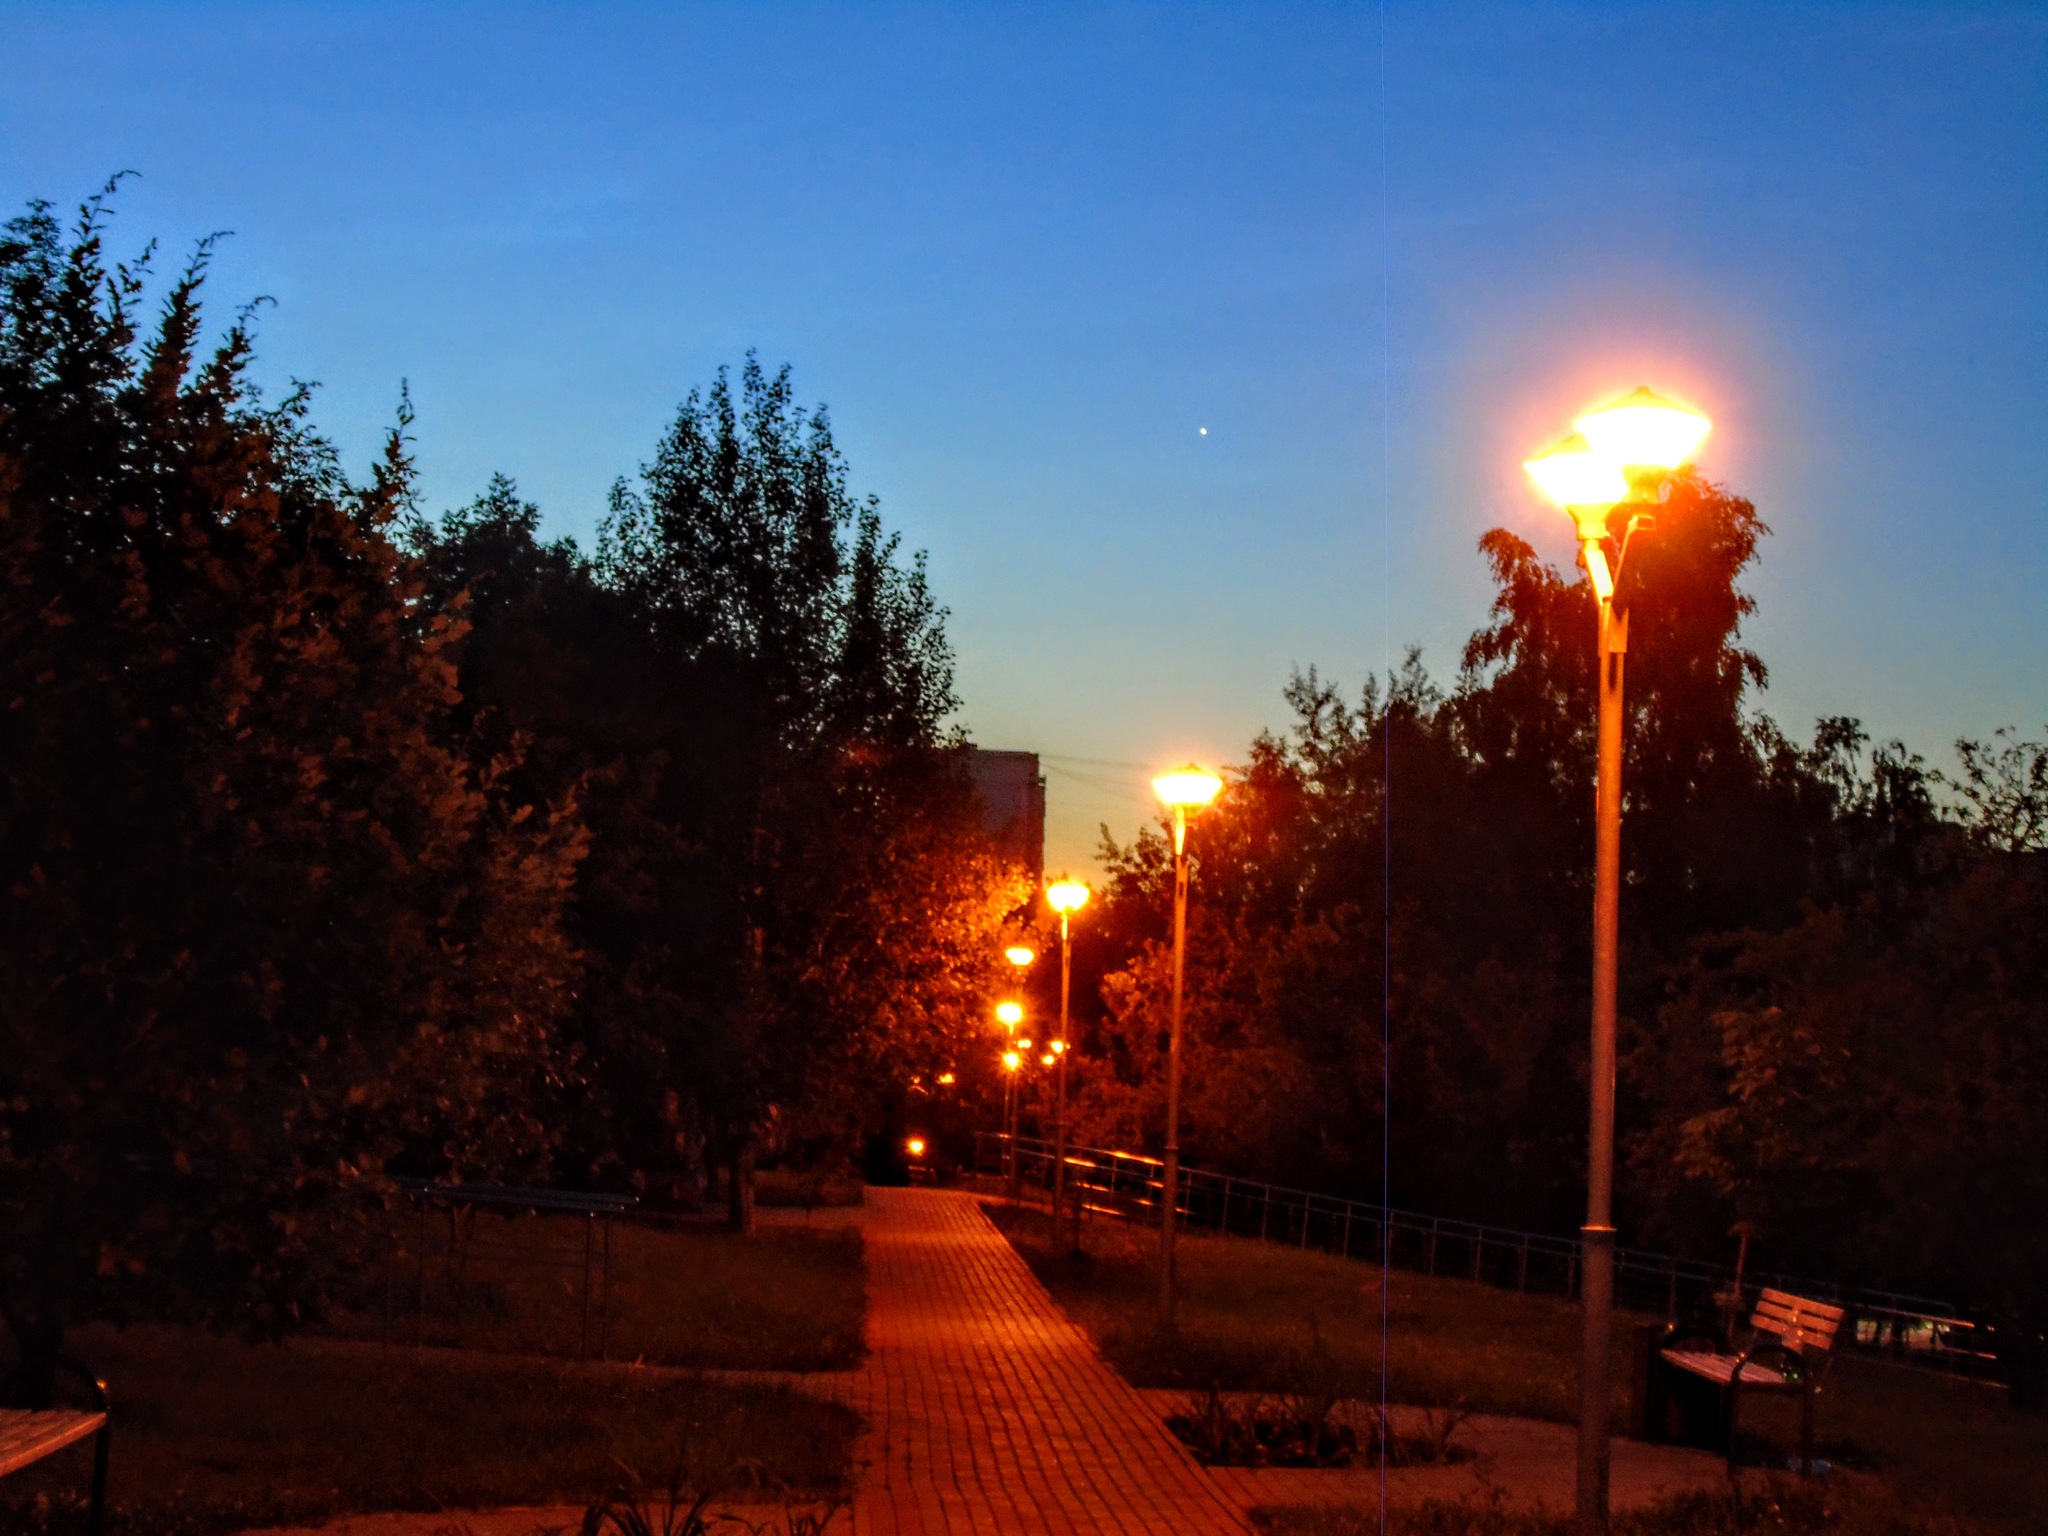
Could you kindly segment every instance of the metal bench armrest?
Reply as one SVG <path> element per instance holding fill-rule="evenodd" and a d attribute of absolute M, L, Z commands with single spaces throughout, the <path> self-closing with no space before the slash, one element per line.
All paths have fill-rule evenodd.
<path fill-rule="evenodd" d="M 90 1368 L 74 1358 L 60 1356 L 55 1363 L 56 1369 L 70 1375 L 86 1384 L 92 1392 L 95 1410 L 104 1413 L 110 1412 L 111 1404 L 105 1380 Z"/>

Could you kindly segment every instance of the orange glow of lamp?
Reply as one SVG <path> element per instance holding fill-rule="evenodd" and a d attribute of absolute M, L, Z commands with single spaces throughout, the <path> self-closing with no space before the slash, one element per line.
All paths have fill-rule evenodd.
<path fill-rule="evenodd" d="M 1625 471 L 1669 473 L 1690 462 L 1710 432 L 1712 423 L 1704 414 L 1642 386 L 1627 395 L 1577 418 L 1573 425 L 1595 452 Z"/>
<path fill-rule="evenodd" d="M 1014 945 L 1005 949 L 1005 956 L 1009 963 L 1020 969 L 1027 967 L 1036 960 L 1036 951 L 1028 945 Z"/>
<path fill-rule="evenodd" d="M 1071 880 L 1061 880 L 1049 886 L 1046 892 L 1047 902 L 1064 918 L 1083 907 L 1090 897 L 1090 889 L 1086 884 Z"/>
<path fill-rule="evenodd" d="M 998 1003 L 995 1011 L 997 1019 L 1005 1026 L 1006 1030 L 1013 1031 L 1023 1018 L 1023 1009 L 1021 1004 L 1011 999 Z"/>

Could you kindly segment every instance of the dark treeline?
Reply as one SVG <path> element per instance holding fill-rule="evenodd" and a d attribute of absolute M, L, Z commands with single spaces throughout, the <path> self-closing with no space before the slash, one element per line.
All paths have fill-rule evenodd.
<path fill-rule="evenodd" d="M 507 481 L 438 520 L 416 509 L 405 411 L 367 479 L 353 480 L 311 424 L 305 388 L 266 404 L 251 385 L 248 313 L 201 346 L 205 249 L 152 301 L 148 265 L 104 256 L 104 197 L 67 230 L 40 204 L 0 230 L 0 1231 L 0 1304 L 36 1391 L 69 1324 L 144 1316 L 274 1331 L 319 1310 L 380 1236 L 391 1175 L 594 1185 L 687 1202 L 722 1163 L 744 1220 L 752 1158 L 765 1149 L 848 1155 L 980 1017 L 1004 919 L 1025 897 L 1021 872 L 992 853 L 942 722 L 954 705 L 942 613 L 870 503 L 853 498 L 827 422 L 754 364 L 689 399 L 637 479 L 619 483 L 595 554 L 539 537 L 537 513 Z"/>
<path fill-rule="evenodd" d="M 1767 672 L 1739 640 L 1751 603 L 1738 584 L 1766 530 L 1749 502 L 1689 477 L 1629 555 L 1622 985 L 1623 1238 L 1730 1261 L 1736 1222 L 1754 1226 L 1754 1260 L 1777 1268 L 1952 1297 L 2003 1316 L 2041 1317 L 2048 1292 L 2048 868 L 2048 752 L 2010 739 L 1960 744 L 1961 774 L 1949 783 L 1896 742 L 1871 749 L 1855 720 L 1825 719 L 1802 748 L 1752 707 Z M 1377 1199 L 1384 1174 L 1396 1204 L 1526 1228 L 1574 1231 L 1583 1213 L 1594 749 L 1593 599 L 1507 531 L 1481 541 L 1497 585 L 1493 611 L 1446 688 L 1414 658 L 1351 704 L 1313 671 L 1290 686 L 1291 730 L 1259 738 L 1217 805 L 1195 822 L 1184 1156 L 1248 1175 Z M 1169 882 L 1163 838 L 1105 848 L 1112 880 L 1085 954 L 1103 1006 L 1086 1049 L 1082 1132 L 1121 1147 L 1160 1141 Z"/>

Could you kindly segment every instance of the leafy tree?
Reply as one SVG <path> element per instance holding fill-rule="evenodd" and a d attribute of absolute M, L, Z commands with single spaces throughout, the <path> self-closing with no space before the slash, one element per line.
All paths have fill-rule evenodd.
<path fill-rule="evenodd" d="M 921 558 L 904 561 L 874 502 L 854 499 L 825 414 L 797 408 L 786 369 L 771 377 L 750 359 L 735 394 L 726 375 L 688 398 L 637 483 L 616 486 L 595 559 L 538 540 L 538 513 L 504 480 L 438 526 L 414 530 L 439 604 L 462 607 L 474 628 L 462 652 L 462 687 L 481 730 L 530 733 L 534 793 L 575 793 L 592 830 L 574 921 L 591 969 L 574 1027 L 591 1080 L 574 1146 L 590 1174 L 689 1199 L 707 1146 L 731 1166 L 736 1218 L 745 1222 L 746 1169 L 758 1146 L 798 1133 L 852 1139 L 917 1077 L 952 1057 L 986 996 L 1003 918 L 1023 896 L 1018 876 L 981 839 L 972 794 L 939 726 L 954 705 L 942 613 L 928 595 Z"/>
<path fill-rule="evenodd" d="M 321 1300 L 325 1275 L 392 1164 L 428 1173 L 501 1174 L 544 1163 L 561 1066 L 552 1038 L 575 972 L 558 917 L 581 846 L 571 805 L 536 806 L 507 794 L 517 743 L 473 760 L 450 721 L 459 618 L 430 612 L 389 530 L 411 494 L 402 419 L 368 481 L 353 485 L 308 423 L 305 390 L 265 407 L 244 379 L 251 348 L 246 311 L 209 354 L 198 353 L 206 246 L 172 285 L 146 338 L 135 323 L 149 264 L 105 264 L 105 198 L 88 203 L 68 237 L 40 203 L 0 234 L 0 771 L 0 1222 L 0 1300 L 32 1392 L 43 1391 L 64 1326 L 79 1317 L 155 1315 L 272 1329 Z"/>

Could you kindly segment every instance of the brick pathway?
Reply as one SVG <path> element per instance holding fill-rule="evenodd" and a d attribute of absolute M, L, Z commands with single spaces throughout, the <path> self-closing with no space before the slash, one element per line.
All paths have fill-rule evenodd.
<path fill-rule="evenodd" d="M 965 1536 L 969 1533 L 1127 1533 L 1247 1536 L 1238 1506 L 1165 1430 L 1155 1411 L 1104 1363 L 1084 1334 L 1059 1311 L 1025 1265 L 967 1195 L 926 1189 L 875 1189 L 864 1217 L 870 1300 L 867 1366 L 848 1382 L 850 1400 L 870 1424 L 857 1456 L 865 1464 L 854 1512 L 854 1536 Z"/>

